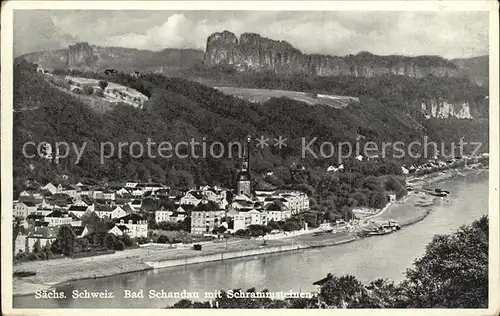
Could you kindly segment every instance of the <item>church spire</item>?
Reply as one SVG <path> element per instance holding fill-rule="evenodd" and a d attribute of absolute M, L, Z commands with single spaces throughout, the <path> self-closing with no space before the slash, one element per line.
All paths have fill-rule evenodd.
<path fill-rule="evenodd" d="M 251 138 L 249 135 L 247 138 L 247 142 L 244 149 L 244 152 L 242 166 L 242 171 L 250 171 L 250 146 Z"/>
<path fill-rule="evenodd" d="M 251 186 L 250 163 L 250 153 L 251 149 L 250 146 L 251 142 L 251 138 L 249 135 L 247 138 L 247 142 L 244 149 L 245 150 L 242 163 L 241 169 L 237 176 L 236 187 L 236 194 L 243 194 L 249 197 L 251 196 Z"/>

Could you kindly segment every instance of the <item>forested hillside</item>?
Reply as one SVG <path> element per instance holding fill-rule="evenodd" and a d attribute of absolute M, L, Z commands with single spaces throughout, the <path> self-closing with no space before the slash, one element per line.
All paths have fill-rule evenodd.
<path fill-rule="evenodd" d="M 235 69 L 226 65 L 217 65 L 212 67 L 200 66 L 191 68 L 178 73 L 182 77 L 198 80 L 208 85 L 217 86 L 228 86 L 252 88 L 277 89 L 358 97 L 369 96 L 387 105 L 403 111 L 409 111 L 419 109 L 421 101 L 425 100 L 446 101 L 452 103 L 469 103 L 474 117 L 487 117 L 489 101 L 485 98 L 488 94 L 488 85 L 486 81 L 482 87 L 465 78 L 453 78 L 429 76 L 422 78 L 415 78 L 404 76 L 386 75 L 369 78 L 349 76 L 316 76 L 302 73 L 280 74 L 270 71 L 255 71 L 239 72 Z"/>
<path fill-rule="evenodd" d="M 138 90 L 150 97 L 141 110 L 124 104 L 103 114 L 95 112 L 80 100 L 55 88 L 44 79 L 43 75 L 35 72 L 33 65 L 22 63 L 15 66 L 14 105 L 14 174 L 17 189 L 22 188 L 25 179 L 34 179 L 40 182 L 53 181 L 57 175 L 66 174 L 75 179 L 88 178 L 104 181 L 132 179 L 160 181 L 182 187 L 205 183 L 218 183 L 231 187 L 239 161 L 236 151 L 230 159 L 227 153 L 221 158 L 177 158 L 147 157 L 147 152 L 140 158 L 130 158 L 127 146 L 121 158 L 116 154 L 100 164 L 100 144 L 106 142 L 112 143 L 141 141 L 146 148 L 147 138 L 155 142 L 169 141 L 173 144 L 193 138 L 199 142 L 205 139 L 208 147 L 215 141 L 225 144 L 232 141 L 244 141 L 247 135 L 287 138 L 287 146 L 280 150 L 272 145 L 262 150 L 255 148 L 252 154 L 252 171 L 257 181 L 264 185 L 264 174 L 271 171 L 275 173 L 270 182 L 277 186 L 310 185 L 309 191 L 317 190 L 318 180 L 298 182 L 290 173 L 289 167 L 303 165 L 312 170 L 339 164 L 337 155 L 330 158 L 301 157 L 302 137 L 308 142 L 317 136 L 318 140 L 312 147 L 317 153 L 321 142 L 366 142 L 399 141 L 407 143 L 421 139 L 427 135 L 430 139 L 456 142 L 464 135 L 467 141 L 486 141 L 488 134 L 488 120 L 425 120 L 419 112 L 407 108 L 403 110 L 390 104 L 398 97 L 397 93 L 389 94 L 390 101 L 383 98 L 383 88 L 372 96 L 362 96 L 359 103 L 353 103 L 343 110 L 320 106 L 312 106 L 285 98 L 271 99 L 263 104 L 253 104 L 228 95 L 196 82 L 177 78 L 167 78 L 160 75 L 146 75 L 140 78 L 133 78 L 124 74 L 109 76 L 87 73 L 78 74 L 116 82 Z M 79 164 L 74 164 L 76 157 L 74 153 L 57 164 L 41 158 L 28 159 L 22 155 L 23 144 L 28 141 L 38 142 L 45 141 L 53 144 L 57 141 L 73 142 L 80 147 L 87 143 Z M 368 162 L 372 167 L 362 167 L 364 175 L 399 174 L 402 163 L 411 163 L 413 159 L 407 158 Z M 28 147 L 30 155 L 36 149 Z"/>

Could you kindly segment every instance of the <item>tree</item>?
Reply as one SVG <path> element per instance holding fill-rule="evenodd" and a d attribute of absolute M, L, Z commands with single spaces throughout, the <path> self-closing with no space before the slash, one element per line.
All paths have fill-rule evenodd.
<path fill-rule="evenodd" d="M 115 244 L 118 243 L 117 237 L 113 234 L 109 234 L 108 232 L 104 238 L 104 245 L 105 245 L 107 249 L 113 249 L 115 248 Z"/>
<path fill-rule="evenodd" d="M 367 296 L 367 292 L 363 284 L 353 276 L 349 275 L 339 277 L 333 276 L 321 287 L 319 296 L 321 300 L 326 306 L 338 308 L 355 307 L 360 307 L 364 297 Z"/>
<path fill-rule="evenodd" d="M 227 230 L 225 226 L 219 226 L 217 229 L 217 233 L 220 234 L 225 234 L 223 233 Z"/>
<path fill-rule="evenodd" d="M 74 252 L 74 248 L 76 237 L 75 233 L 73 231 L 69 225 L 62 225 L 59 230 L 56 240 L 59 246 L 59 251 L 66 256 L 72 256 Z"/>
<path fill-rule="evenodd" d="M 186 299 L 182 299 L 173 305 L 174 308 L 179 308 L 184 309 L 189 308 L 193 308 L 193 304 L 190 300 Z"/>
<path fill-rule="evenodd" d="M 104 91 L 108 85 L 108 82 L 104 80 L 100 80 L 99 83 L 99 87 Z"/>
<path fill-rule="evenodd" d="M 41 249 L 40 240 L 38 240 L 34 243 L 33 248 L 33 252 L 36 253 L 40 253 L 41 251 Z"/>
<path fill-rule="evenodd" d="M 85 85 L 83 89 L 83 92 L 87 95 L 92 95 L 94 91 L 94 90 L 93 86 L 89 85 Z"/>
<path fill-rule="evenodd" d="M 13 222 L 13 252 L 16 249 L 15 244 L 16 239 L 21 231 L 22 231 L 22 224 L 21 226 L 22 218 L 17 216 L 15 216 Z"/>
<path fill-rule="evenodd" d="M 219 308 L 226 308 L 330 308 L 487 308 L 488 304 L 488 217 L 484 216 L 470 225 L 461 227 L 457 232 L 451 235 L 437 235 L 426 248 L 425 254 L 414 263 L 414 267 L 407 271 L 405 280 L 399 284 L 383 279 L 374 280 L 367 284 L 363 284 L 352 275 L 334 276 L 329 273 L 320 288 L 318 295 L 312 298 L 302 299 L 271 300 L 246 298 L 242 299 L 228 299 L 224 292 L 219 302 Z M 175 304 L 173 308 L 185 308 L 194 307 L 192 301 L 184 300 Z M 207 301 L 196 306 L 200 307 L 207 306 Z M 245 292 L 255 292 L 255 288 L 251 288 Z"/>
<path fill-rule="evenodd" d="M 408 307 L 429 308 L 488 308 L 488 218 L 484 216 L 470 225 L 461 227 L 454 235 L 436 235 L 431 242 L 427 245 L 425 254 L 415 261 L 413 268 L 407 270 L 404 284 Z"/>

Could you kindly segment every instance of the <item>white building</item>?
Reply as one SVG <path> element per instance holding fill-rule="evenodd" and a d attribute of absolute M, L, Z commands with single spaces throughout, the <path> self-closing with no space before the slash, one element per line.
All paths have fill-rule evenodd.
<path fill-rule="evenodd" d="M 45 216 L 44 221 L 47 222 L 49 227 L 56 226 L 67 225 L 71 225 L 73 221 L 73 219 L 69 214 L 69 213 L 58 210 L 56 210 Z"/>
<path fill-rule="evenodd" d="M 290 218 L 292 214 L 291 210 L 286 207 L 281 201 L 277 200 L 276 200 L 265 207 L 265 212 L 267 213 L 267 217 L 268 221 L 272 220 L 276 222 L 280 221 L 284 221 L 289 218 Z"/>
<path fill-rule="evenodd" d="M 180 202 L 182 204 L 198 205 L 202 200 L 203 199 L 203 195 L 198 191 L 197 191 L 191 190 L 193 191 L 188 191 L 185 195 L 181 197 Z"/>
<path fill-rule="evenodd" d="M 73 205 L 68 208 L 68 212 L 73 214 L 80 218 L 82 218 L 82 216 L 90 214 L 92 212 L 94 212 L 95 208 L 94 204 L 90 205 L 92 206 L 77 206 Z"/>
<path fill-rule="evenodd" d="M 171 214 L 172 216 L 174 212 L 172 210 L 168 210 L 163 207 L 162 206 L 159 210 L 155 211 L 155 222 L 158 223 L 163 222 L 167 222 L 171 221 Z"/>
<path fill-rule="evenodd" d="M 116 220 L 116 224 L 119 226 L 123 226 L 127 227 L 128 231 L 126 233 L 132 238 L 143 237 L 147 237 L 148 225 L 147 219 L 144 218 L 138 214 L 133 213 L 117 219 Z"/>
<path fill-rule="evenodd" d="M 13 210 L 13 215 L 25 219 L 29 214 L 37 211 L 37 207 L 35 203 L 26 201 L 27 202 L 18 202 L 14 203 Z"/>
<path fill-rule="evenodd" d="M 124 216 L 128 213 L 119 206 L 112 207 L 105 205 L 100 205 L 96 207 L 94 212 L 95 212 L 97 216 L 104 219 L 104 218 L 111 219 L 119 218 Z"/>
<path fill-rule="evenodd" d="M 216 203 L 212 201 L 205 201 L 201 203 L 194 208 L 191 214 L 191 233 L 194 235 L 202 235 L 206 233 L 212 233 L 213 230 L 217 228 L 222 225 L 222 220 L 225 216 L 225 211 L 220 209 Z"/>
<path fill-rule="evenodd" d="M 54 194 L 58 192 L 57 189 L 57 187 L 51 183 L 48 183 L 44 186 L 40 188 L 43 190 L 49 191 L 52 194 Z"/>
<path fill-rule="evenodd" d="M 254 208 L 249 209 L 242 209 L 236 210 L 237 214 L 233 216 L 234 220 L 234 231 L 237 231 L 241 229 L 245 229 L 252 225 L 267 225 L 268 221 L 267 213 Z"/>

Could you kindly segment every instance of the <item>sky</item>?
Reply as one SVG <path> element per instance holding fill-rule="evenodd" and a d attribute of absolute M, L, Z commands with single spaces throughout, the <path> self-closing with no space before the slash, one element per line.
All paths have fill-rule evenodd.
<path fill-rule="evenodd" d="M 438 55 L 447 58 L 463 58 L 488 54 L 488 12 L 452 12 L 424 11 L 418 12 L 342 11 L 206 11 L 108 11 L 86 10 L 19 10 L 14 13 L 14 51 L 15 57 L 29 52 L 64 48 L 77 42 L 87 42 L 92 45 L 105 46 L 117 46 L 153 50 L 161 50 L 167 48 L 186 48 L 205 49 L 207 36 L 215 32 L 229 30 L 238 36 L 246 32 L 258 33 L 265 37 L 277 40 L 285 40 L 304 53 L 312 53 L 342 56 L 366 51 L 380 55 L 398 54 L 411 56 L 422 55 Z"/>

